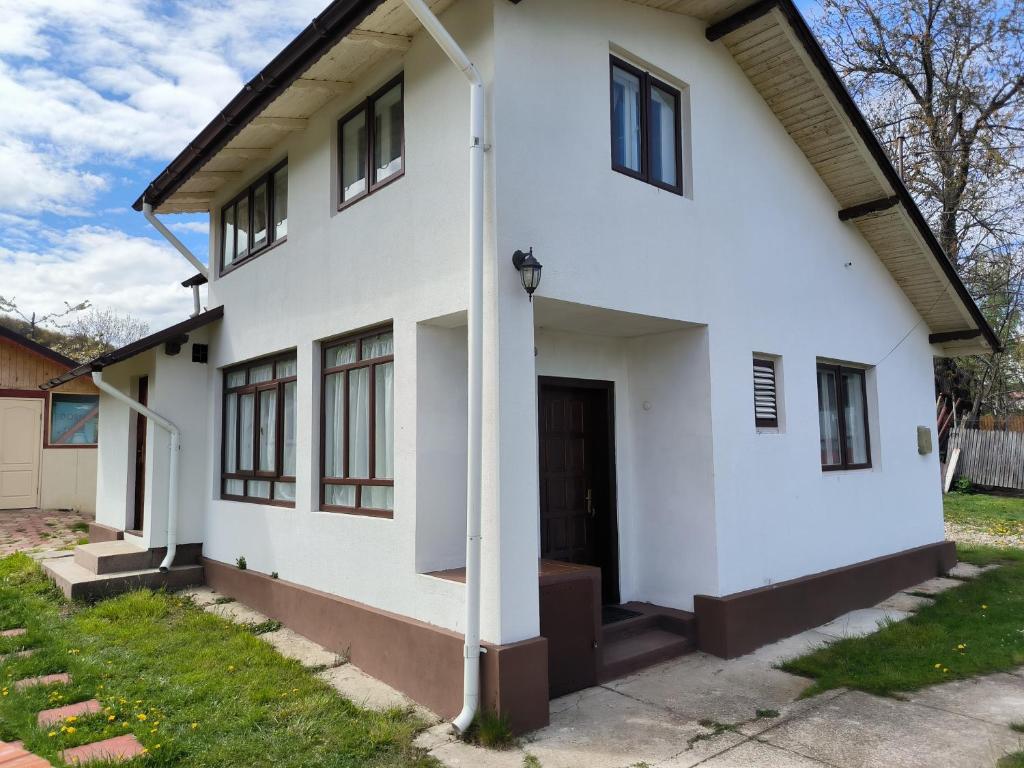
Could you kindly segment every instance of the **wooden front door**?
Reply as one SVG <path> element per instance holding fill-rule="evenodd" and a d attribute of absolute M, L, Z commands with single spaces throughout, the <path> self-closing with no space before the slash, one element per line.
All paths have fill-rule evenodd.
<path fill-rule="evenodd" d="M 43 399 L 34 397 L 20 398 L 0 398 L 0 509 L 32 508 L 39 505 L 39 485 L 41 454 Z"/>
<path fill-rule="evenodd" d="M 142 532 L 144 524 L 145 475 L 147 444 L 147 429 L 148 419 L 141 414 L 136 414 L 135 459 L 134 508 L 132 529 L 137 532 Z M 139 378 L 138 393 L 138 403 L 148 407 L 148 376 Z"/>
<path fill-rule="evenodd" d="M 617 533 L 615 498 L 613 432 L 613 384 L 609 382 L 557 379 L 541 377 L 539 389 L 540 533 L 542 558 L 595 566 L 602 570 L 602 599 L 605 604 L 619 603 Z"/>

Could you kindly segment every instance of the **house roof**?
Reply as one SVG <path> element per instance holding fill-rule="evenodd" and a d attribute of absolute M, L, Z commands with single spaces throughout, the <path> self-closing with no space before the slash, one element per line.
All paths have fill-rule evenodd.
<path fill-rule="evenodd" d="M 35 354 L 48 359 L 58 364 L 68 368 L 74 368 L 78 362 L 61 354 L 28 338 L 22 334 L 0 325 L 0 338 L 6 339 L 26 349 Z"/>
<path fill-rule="evenodd" d="M 118 349 L 103 354 L 91 361 L 75 367 L 58 377 L 54 378 L 39 387 L 48 390 L 79 377 L 138 355 L 164 343 L 179 340 L 189 332 L 222 318 L 224 314 L 224 307 L 220 306 L 194 316 L 182 322 L 164 329 Z"/>
<path fill-rule="evenodd" d="M 928 325 L 931 340 L 950 355 L 980 353 L 999 348 L 998 340 L 948 259 L 880 144 L 792 0 L 625 0 L 636 4 L 707 21 L 707 39 L 724 45 L 828 187 L 837 202 L 839 217 L 860 231 Z M 346 92 L 361 76 L 389 54 L 406 50 L 420 26 L 401 0 L 335 0 L 256 76 L 152 183 L 134 205 L 137 210 L 147 201 L 159 212 L 209 211 L 218 189 L 238 178 L 252 159 L 269 156 L 287 133 L 305 129 L 310 116 L 332 99 Z M 429 0 L 438 14 L 455 0 Z"/>

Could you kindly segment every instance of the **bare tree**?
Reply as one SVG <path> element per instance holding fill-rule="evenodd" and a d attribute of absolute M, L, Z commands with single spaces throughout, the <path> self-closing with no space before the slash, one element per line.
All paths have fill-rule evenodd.
<path fill-rule="evenodd" d="M 55 346 L 56 350 L 75 360 L 84 361 L 91 360 L 105 352 L 122 347 L 147 335 L 149 328 L 148 324 L 128 314 L 120 314 L 111 309 L 100 310 L 93 308 L 83 314 L 78 315 L 63 328 L 63 338 Z"/>
<path fill-rule="evenodd" d="M 1024 283 L 1024 0 L 822 0 L 822 11 L 813 22 L 819 38 L 882 141 L 888 147 L 938 239 L 1007 349 L 1004 353 L 972 358 L 946 365 L 938 379 L 941 384 L 966 388 L 974 417 L 983 409 L 996 411 L 1021 404 L 1009 394 L 1021 388 L 1021 342 Z"/>
<path fill-rule="evenodd" d="M 58 328 L 62 327 L 61 321 L 66 317 L 85 310 L 91 306 L 88 299 L 82 301 L 74 305 L 64 302 L 64 309 L 38 316 L 34 311 L 30 313 L 19 308 L 15 297 L 7 298 L 0 294 L 0 313 L 11 315 L 19 321 L 17 330 L 34 341 L 41 342 L 40 335 L 40 330 L 47 326 Z"/>

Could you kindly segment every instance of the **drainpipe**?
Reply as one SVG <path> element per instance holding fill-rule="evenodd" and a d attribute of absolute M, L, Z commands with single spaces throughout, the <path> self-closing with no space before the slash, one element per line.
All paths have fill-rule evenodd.
<path fill-rule="evenodd" d="M 152 207 L 148 202 L 143 202 L 143 215 L 163 236 L 174 247 L 205 277 L 209 277 L 208 270 L 206 266 L 159 220 L 153 212 Z"/>
<path fill-rule="evenodd" d="M 169 571 L 175 558 L 177 541 L 179 453 L 180 447 L 180 430 L 172 423 L 140 403 L 134 400 L 103 380 L 101 369 L 92 372 L 92 381 L 100 390 L 124 404 L 130 409 L 150 419 L 170 434 L 169 486 L 168 495 L 167 540 L 167 553 L 159 567 L 160 571 L 165 572 Z"/>
<path fill-rule="evenodd" d="M 468 432 L 467 485 L 466 598 L 464 660 L 464 702 L 462 710 L 453 723 L 457 732 L 464 733 L 471 725 L 479 705 L 480 607 L 481 491 L 482 361 L 483 267 L 484 240 L 483 229 L 484 187 L 484 84 L 478 70 L 423 0 L 404 0 L 406 5 L 452 62 L 468 79 L 470 87 L 470 245 L 469 252 L 470 291 L 468 311 Z"/>

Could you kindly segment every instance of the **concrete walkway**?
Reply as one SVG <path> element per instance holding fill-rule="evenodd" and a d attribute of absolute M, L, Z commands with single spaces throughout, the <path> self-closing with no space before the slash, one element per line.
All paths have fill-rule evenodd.
<path fill-rule="evenodd" d="M 415 742 L 449 768 L 688 768 L 697 765 L 716 768 L 989 768 L 1006 753 L 1024 748 L 1024 736 L 1009 729 L 1011 723 L 1024 721 L 1024 670 L 930 687 L 898 700 L 838 689 L 804 701 L 798 697 L 811 681 L 777 670 L 774 665 L 842 637 L 864 635 L 876 631 L 881 620 L 902 620 L 932 600 L 926 597 L 956 587 L 982 570 L 961 563 L 948 578 L 933 579 L 887 599 L 874 608 L 854 611 L 824 625 L 778 642 L 743 657 L 727 661 L 701 653 L 690 654 L 633 675 L 550 702 L 550 726 L 527 736 L 517 748 L 501 752 L 475 747 L 452 738 L 449 725 L 394 690 L 286 628 L 261 636 L 285 655 L 299 659 L 347 698 L 367 707 L 410 706 L 432 724 Z M 267 618 L 235 602 L 222 603 L 208 587 L 186 592 L 207 610 L 237 622 L 258 624 Z"/>
<path fill-rule="evenodd" d="M 92 521 L 92 515 L 73 511 L 64 511 L 32 509 L 0 510 L 0 556 L 5 556 L 16 552 L 33 550 L 42 548 L 57 549 L 74 544 L 86 534 L 83 530 L 75 531 L 74 526 L 83 527 Z"/>

